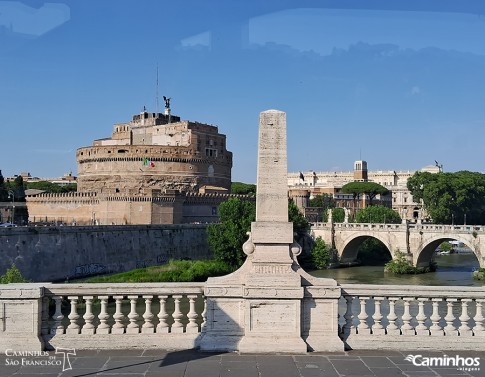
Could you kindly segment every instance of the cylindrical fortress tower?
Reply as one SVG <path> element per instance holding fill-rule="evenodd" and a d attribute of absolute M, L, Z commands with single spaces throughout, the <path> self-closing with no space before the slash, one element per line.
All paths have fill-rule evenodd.
<path fill-rule="evenodd" d="M 198 192 L 202 186 L 212 186 L 226 189 L 230 189 L 231 182 L 232 152 L 226 150 L 226 136 L 219 133 L 217 127 L 197 122 L 181 121 L 179 117 L 166 115 L 159 113 L 143 113 L 134 116 L 131 122 L 124 124 L 115 124 L 112 137 L 93 141 L 93 146 L 79 148 L 76 155 L 78 166 L 78 192 L 94 191 L 109 194 L 149 195 L 154 190 L 175 190 L 183 192 Z"/>

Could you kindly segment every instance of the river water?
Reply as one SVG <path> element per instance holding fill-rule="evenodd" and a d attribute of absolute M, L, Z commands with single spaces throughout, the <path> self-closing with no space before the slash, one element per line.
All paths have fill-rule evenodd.
<path fill-rule="evenodd" d="M 318 277 L 335 279 L 339 283 L 393 285 L 422 285 L 445 286 L 481 286 L 485 285 L 485 281 L 480 281 L 472 279 L 472 272 L 480 267 L 476 256 L 472 253 L 455 253 L 457 254 L 439 255 L 435 259 L 438 265 L 437 271 L 428 273 L 413 275 L 396 275 L 392 273 L 384 272 L 384 266 L 360 266 L 332 269 L 308 271 L 311 275 Z"/>

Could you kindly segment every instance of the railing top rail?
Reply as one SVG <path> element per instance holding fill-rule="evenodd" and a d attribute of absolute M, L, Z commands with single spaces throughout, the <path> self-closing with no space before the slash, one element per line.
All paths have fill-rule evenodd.
<path fill-rule="evenodd" d="M 106 295 L 141 295 L 145 294 L 150 295 L 192 294 L 198 294 L 203 293 L 204 289 L 205 283 L 181 283 L 177 282 L 175 283 L 95 283 L 73 284 L 49 284 L 45 285 L 45 294 L 49 296 L 51 295 L 74 296 L 93 295 L 97 296 Z"/>
<path fill-rule="evenodd" d="M 446 286 L 425 286 L 403 285 L 383 285 L 361 284 L 341 284 L 342 295 L 361 296 L 374 296 L 397 297 L 436 298 L 485 298 L 485 287 Z"/>

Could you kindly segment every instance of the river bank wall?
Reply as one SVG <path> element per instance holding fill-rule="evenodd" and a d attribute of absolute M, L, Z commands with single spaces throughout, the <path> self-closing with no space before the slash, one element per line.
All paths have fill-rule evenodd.
<path fill-rule="evenodd" d="M 114 273 L 166 263 L 171 259 L 209 259 L 211 255 L 206 236 L 206 225 L 198 224 L 181 224 L 177 225 L 142 225 L 96 226 L 21 227 L 0 229 L 0 276 L 14 263 L 18 268 L 24 277 L 34 282 L 63 281 L 97 274 Z"/>

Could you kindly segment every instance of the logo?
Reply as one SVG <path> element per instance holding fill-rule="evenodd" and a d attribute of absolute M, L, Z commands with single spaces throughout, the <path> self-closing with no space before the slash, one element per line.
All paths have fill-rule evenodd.
<path fill-rule="evenodd" d="M 416 366 L 436 366 L 455 367 L 459 370 L 464 371 L 480 371 L 480 357 L 461 357 L 458 355 L 452 357 L 452 356 L 445 355 L 437 357 L 425 357 L 421 355 L 406 355 L 405 360 L 410 362 Z"/>
<path fill-rule="evenodd" d="M 6 349 L 5 352 L 6 359 L 5 360 L 5 365 L 26 366 L 62 366 L 62 371 L 72 370 L 72 366 L 68 355 L 76 355 L 75 349 L 60 348 L 56 348 L 53 356 L 47 351 L 19 351 L 11 349 Z"/>
<path fill-rule="evenodd" d="M 69 357 L 69 355 L 76 355 L 76 353 L 75 349 L 71 349 L 59 348 L 56 347 L 55 354 L 62 354 L 63 356 L 62 369 L 63 367 L 62 371 L 71 370 L 72 368 Z"/>

